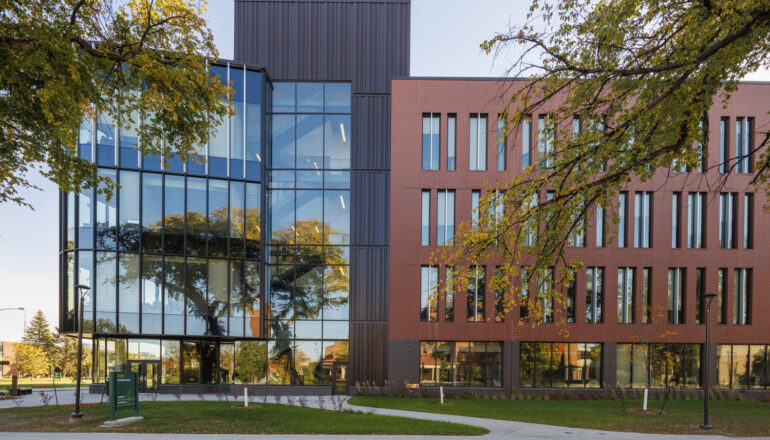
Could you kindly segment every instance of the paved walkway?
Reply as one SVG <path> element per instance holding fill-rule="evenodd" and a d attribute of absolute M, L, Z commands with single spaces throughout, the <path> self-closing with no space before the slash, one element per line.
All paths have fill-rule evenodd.
<path fill-rule="evenodd" d="M 665 439 L 686 440 L 704 440 L 729 439 L 723 436 L 685 435 L 669 435 L 626 433 L 573 428 L 509 421 L 420 412 L 353 406 L 345 402 L 344 408 L 376 414 L 452 422 L 484 427 L 490 431 L 487 435 L 477 437 L 429 436 L 397 436 L 393 435 L 379 436 L 345 435 L 270 435 L 196 434 L 62 433 L 0 433 L 0 440 L 156 440 L 253 440 L 294 439 L 341 440 L 380 438 L 390 440 L 412 440 L 425 439 L 456 440 L 474 438 L 486 440 L 510 439 L 525 440 L 541 440 L 570 438 L 583 439 L 624 440 L 661 440 Z M 39 406 L 43 404 L 38 389 L 30 396 L 26 396 L 18 406 Z M 70 404 L 74 402 L 74 389 L 59 393 L 60 404 Z M 172 401 L 177 399 L 172 395 L 143 395 L 139 399 L 147 401 L 156 396 L 158 401 Z M 87 394 L 83 396 L 84 403 L 99 403 L 101 395 Z M 308 406 L 319 407 L 318 397 L 307 397 Z M 199 396 L 194 394 L 181 395 L 182 400 L 199 400 Z M 10 401 L 0 401 L 0 409 L 17 406 Z M 329 396 L 324 398 L 323 406 L 327 409 L 331 407 Z M 204 400 L 217 400 L 216 395 L 203 395 Z M 268 397 L 268 403 L 275 403 L 275 397 Z M 280 403 L 287 404 L 287 398 L 283 397 Z M 757 439 L 770 439 L 770 437 L 753 437 Z M 265 398 L 256 398 L 260 403 Z M 297 397 L 292 399 L 297 405 Z M 44 392 L 51 394 L 53 390 Z"/>

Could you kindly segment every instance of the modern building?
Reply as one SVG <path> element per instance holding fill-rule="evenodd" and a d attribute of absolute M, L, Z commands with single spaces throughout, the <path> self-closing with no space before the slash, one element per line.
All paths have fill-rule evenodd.
<path fill-rule="evenodd" d="M 713 191 L 685 178 L 697 170 L 632 186 L 624 193 L 626 248 L 604 242 L 593 227 L 571 253 L 582 258 L 588 268 L 576 278 L 570 336 L 566 338 L 549 322 L 530 328 L 517 326 L 520 311 L 496 314 L 494 292 L 484 290 L 496 264 L 490 260 L 468 288 L 435 302 L 425 293 L 446 268 L 430 266 L 431 252 L 451 241 L 456 225 L 468 220 L 486 182 L 517 174 L 536 151 L 537 127 L 528 127 L 526 138 L 508 139 L 498 155 L 497 118 L 503 107 L 497 80 L 409 78 L 410 0 L 235 0 L 235 60 L 212 63 L 210 73 L 232 83 L 237 113 L 216 130 L 203 152 L 205 164 L 138 155 L 136 134 L 118 129 L 104 115 L 83 123 L 78 151 L 122 186 L 110 201 L 93 191 L 61 195 L 60 318 L 62 331 L 77 332 L 77 284 L 87 284 L 84 330 L 94 343 L 94 391 L 100 391 L 110 370 L 127 368 L 140 372 L 142 388 L 167 392 L 247 384 L 257 393 L 346 393 L 367 385 L 403 387 L 406 383 L 504 391 L 520 388 L 635 386 L 648 379 L 656 386 L 698 386 L 703 334 L 700 294 L 720 291 L 720 322 L 714 326 L 712 351 L 719 356 L 719 383 L 734 388 L 767 388 L 770 329 L 760 316 L 770 309 L 770 298 L 762 293 L 770 250 L 755 238 L 769 232 L 763 194 L 749 190 L 750 172 L 730 176 L 722 190 Z M 767 123 L 762 105 L 770 95 L 770 85 L 745 84 L 735 93 L 729 107 L 710 116 L 709 162 L 756 144 L 754 129 Z M 645 305 L 669 311 L 661 318 L 644 313 Z M 627 306 L 614 308 L 616 290 Z M 675 336 L 657 338 L 665 330 Z"/>

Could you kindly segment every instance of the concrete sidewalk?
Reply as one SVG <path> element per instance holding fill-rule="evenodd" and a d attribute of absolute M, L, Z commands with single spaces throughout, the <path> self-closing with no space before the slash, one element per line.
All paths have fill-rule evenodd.
<path fill-rule="evenodd" d="M 336 440 L 379 438 L 391 440 L 411 439 L 433 439 L 454 440 L 476 438 L 487 440 L 509 439 L 530 440 L 540 440 L 570 438 L 616 440 L 660 440 L 665 439 L 688 440 L 702 440 L 729 439 L 723 436 L 687 435 L 668 435 L 637 433 L 626 433 L 583 429 L 518 422 L 441 414 L 385 409 L 355 406 L 345 403 L 343 408 L 375 414 L 451 422 L 483 427 L 489 430 L 489 434 L 477 437 L 457 436 L 397 436 L 393 435 L 377 436 L 353 435 L 247 435 L 221 434 L 179 434 L 91 433 L 0 433 L 0 440 L 151 440 L 157 439 L 170 440 L 207 440 L 236 439 L 240 440 L 301 439 Z M 23 399 L 22 406 L 38 406 L 42 404 L 39 395 L 34 394 Z M 70 392 L 65 395 L 60 395 L 60 404 L 70 404 L 74 402 L 74 392 Z M 98 403 L 102 395 L 84 394 L 85 402 Z M 318 397 L 306 397 L 308 406 L 318 408 L 319 404 Z M 177 398 L 172 395 L 157 395 L 157 401 L 173 401 Z M 181 396 L 182 400 L 200 400 L 198 395 L 189 394 Z M 15 407 L 15 404 L 9 401 L 0 401 L 0 408 Z M 327 409 L 331 408 L 330 398 L 326 395 L 323 406 Z M 204 395 L 204 400 L 217 400 L 216 395 Z M 275 398 L 271 396 L 267 398 L 267 403 L 276 403 Z M 142 395 L 141 400 L 151 400 L 152 395 Z M 281 404 L 287 404 L 287 397 L 282 397 Z M 753 437 L 758 439 L 762 438 L 770 440 L 770 437 Z M 265 398 L 257 398 L 256 401 L 262 402 Z M 298 399 L 293 397 L 296 406 Z"/>

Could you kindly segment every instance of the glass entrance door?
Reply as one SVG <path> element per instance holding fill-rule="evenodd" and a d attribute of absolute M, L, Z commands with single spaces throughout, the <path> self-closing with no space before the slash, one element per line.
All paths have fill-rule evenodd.
<path fill-rule="evenodd" d="M 348 391 L 347 376 L 346 377 L 347 369 L 347 363 L 343 363 L 335 362 L 332 369 L 332 395 L 347 395 Z"/>
<path fill-rule="evenodd" d="M 160 361 L 156 360 L 128 360 L 129 371 L 138 372 L 139 384 L 139 392 L 156 392 L 159 390 L 160 380 L 160 374 L 161 370 L 160 365 Z"/>

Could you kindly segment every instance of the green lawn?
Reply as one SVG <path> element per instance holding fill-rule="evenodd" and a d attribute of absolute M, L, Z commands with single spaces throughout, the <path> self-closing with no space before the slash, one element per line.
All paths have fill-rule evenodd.
<path fill-rule="evenodd" d="M 490 418 L 583 428 L 636 432 L 696 434 L 703 433 L 733 436 L 770 436 L 770 402 L 711 400 L 710 423 L 716 428 L 708 433 L 698 428 L 703 419 L 703 400 L 671 400 L 667 402 L 663 416 L 657 412 L 644 414 L 624 410 L 620 400 L 580 401 L 507 400 L 445 400 L 445 406 L 438 405 L 437 399 L 354 396 L 349 403 L 356 405 Z M 649 400 L 648 409 L 660 409 L 663 400 Z M 626 401 L 626 408 L 642 408 L 641 400 Z"/>
<path fill-rule="evenodd" d="M 140 413 L 145 419 L 139 422 L 111 429 L 98 428 L 108 417 L 108 407 L 106 403 L 102 405 L 85 405 L 82 410 L 84 417 L 81 423 L 68 423 L 68 415 L 74 411 L 72 406 L 55 407 L 13 408 L 0 410 L 0 425 L 2 431 L 57 432 L 131 432 L 143 433 L 280 434 L 379 434 L 448 435 L 479 435 L 487 433 L 486 429 L 466 425 L 350 412 L 343 413 L 271 404 L 254 404 L 246 408 L 234 404 L 230 406 L 224 401 L 182 401 L 178 402 L 140 402 Z M 132 415 L 132 411 L 119 411 L 118 418 Z"/>
<path fill-rule="evenodd" d="M 52 378 L 20 378 L 18 384 L 19 387 L 26 388 L 49 388 L 53 387 Z M 56 387 L 75 387 L 75 378 L 56 379 Z M 0 390 L 8 390 L 11 386 L 11 378 L 0 378 Z M 90 379 L 81 381 L 81 386 L 87 387 L 90 383 Z"/>

